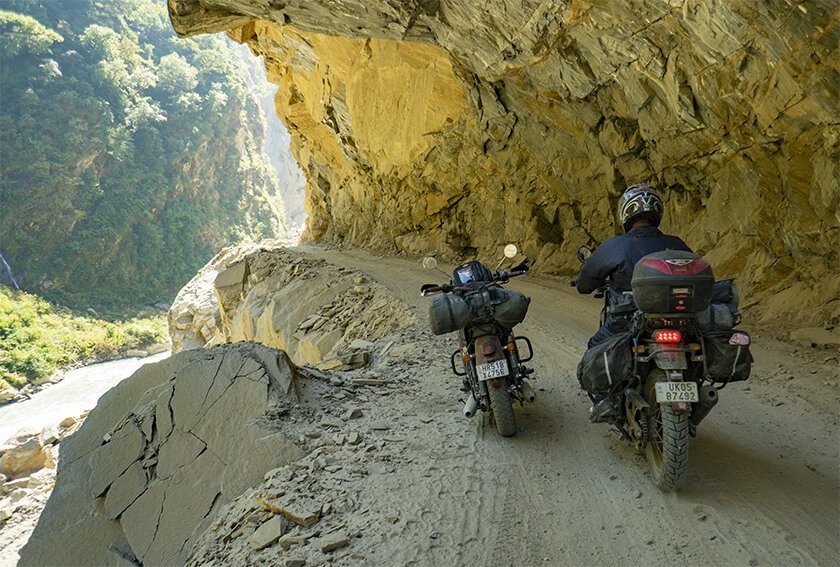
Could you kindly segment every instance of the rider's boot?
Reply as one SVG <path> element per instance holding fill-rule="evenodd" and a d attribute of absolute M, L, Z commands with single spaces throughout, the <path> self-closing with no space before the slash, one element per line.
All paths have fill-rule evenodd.
<path fill-rule="evenodd" d="M 596 397 L 593 405 L 590 409 L 590 422 L 603 422 L 617 415 L 616 409 L 605 395 Z"/>

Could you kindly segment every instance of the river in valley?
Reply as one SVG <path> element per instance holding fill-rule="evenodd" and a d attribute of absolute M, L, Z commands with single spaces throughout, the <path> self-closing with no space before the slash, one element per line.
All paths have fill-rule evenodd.
<path fill-rule="evenodd" d="M 57 423 L 68 416 L 76 416 L 95 407 L 100 396 L 121 381 L 130 376 L 141 366 L 168 358 L 170 354 L 166 352 L 143 358 L 129 358 L 91 365 L 67 372 L 63 380 L 38 392 L 29 400 L 0 406 L 0 442 L 4 441 L 23 428 L 39 430 L 52 423 Z"/>

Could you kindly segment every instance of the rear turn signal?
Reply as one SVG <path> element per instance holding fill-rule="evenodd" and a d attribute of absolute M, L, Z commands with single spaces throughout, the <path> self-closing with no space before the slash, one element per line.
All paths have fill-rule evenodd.
<path fill-rule="evenodd" d="M 653 336 L 654 340 L 658 343 L 678 343 L 682 341 L 681 331 L 677 330 L 671 330 L 661 329 L 653 332 Z"/>

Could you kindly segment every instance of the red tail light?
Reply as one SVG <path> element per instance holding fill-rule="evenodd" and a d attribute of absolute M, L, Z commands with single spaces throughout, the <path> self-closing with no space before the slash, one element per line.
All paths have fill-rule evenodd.
<path fill-rule="evenodd" d="M 653 332 L 653 337 L 656 342 L 661 343 L 678 343 L 682 342 L 681 332 L 677 330 L 660 329 Z"/>

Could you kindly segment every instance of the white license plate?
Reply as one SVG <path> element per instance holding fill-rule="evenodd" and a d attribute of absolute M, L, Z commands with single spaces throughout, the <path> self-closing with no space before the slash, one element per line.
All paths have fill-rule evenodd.
<path fill-rule="evenodd" d="M 486 363 L 485 364 L 477 365 L 476 370 L 477 368 L 478 379 L 481 381 L 507 376 L 509 374 L 509 370 L 507 362 L 504 358 L 500 360 Z"/>
<path fill-rule="evenodd" d="M 658 382 L 655 384 L 656 390 L 656 398 L 658 403 L 677 402 L 699 402 L 697 384 L 694 382 Z"/>

